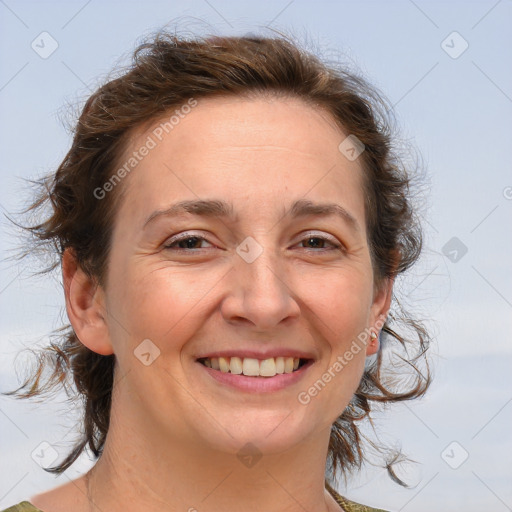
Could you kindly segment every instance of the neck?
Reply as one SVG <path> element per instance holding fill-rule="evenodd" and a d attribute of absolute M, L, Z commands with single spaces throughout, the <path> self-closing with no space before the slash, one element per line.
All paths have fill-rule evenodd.
<path fill-rule="evenodd" d="M 90 509 L 117 511 L 138 510 L 151 510 L 155 512 L 184 511 L 219 511 L 234 510 L 278 512 L 300 512 L 311 510 L 326 512 L 340 509 L 325 488 L 324 476 L 330 427 L 295 445 L 275 453 L 261 453 L 255 446 L 234 452 L 212 447 L 212 443 L 200 443 L 205 439 L 185 433 L 179 436 L 169 431 L 158 430 L 152 422 L 144 423 L 144 415 L 125 404 L 117 407 L 113 400 L 109 431 L 102 455 L 88 475 L 88 489 Z"/>

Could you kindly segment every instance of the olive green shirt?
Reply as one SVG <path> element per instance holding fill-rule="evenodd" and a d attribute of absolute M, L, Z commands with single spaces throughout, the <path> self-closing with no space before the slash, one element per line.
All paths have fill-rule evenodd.
<path fill-rule="evenodd" d="M 359 504 L 349 500 L 340 495 L 326 482 L 326 487 L 335 500 L 345 512 L 387 512 L 381 509 L 378 509 Z M 24 501 L 20 503 L 0 512 L 44 512 L 36 508 L 29 501 Z"/>

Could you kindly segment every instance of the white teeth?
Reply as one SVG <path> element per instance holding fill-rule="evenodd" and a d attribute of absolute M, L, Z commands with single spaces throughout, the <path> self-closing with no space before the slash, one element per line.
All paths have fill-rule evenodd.
<path fill-rule="evenodd" d="M 220 369 L 221 372 L 227 373 L 229 370 L 229 362 L 226 358 L 222 357 L 220 357 L 218 358 Z"/>
<path fill-rule="evenodd" d="M 243 361 L 243 374 L 247 376 L 256 376 L 260 375 L 259 361 L 256 359 L 248 358 L 244 358 Z"/>
<path fill-rule="evenodd" d="M 262 360 L 259 366 L 259 371 L 261 376 L 271 377 L 276 375 L 276 363 L 274 358 L 270 358 L 265 360 Z"/>
<path fill-rule="evenodd" d="M 230 359 L 230 372 L 234 374 L 242 374 L 243 368 L 242 364 L 242 360 L 238 357 L 233 357 L 231 358 Z"/>
<path fill-rule="evenodd" d="M 204 358 L 203 361 L 206 366 L 224 373 L 242 374 L 246 376 L 255 376 L 272 377 L 277 374 L 290 373 L 299 368 L 300 358 L 286 357 L 269 358 L 261 361 L 254 358 L 245 358 L 235 357 L 227 358 L 223 357 L 213 358 Z"/>

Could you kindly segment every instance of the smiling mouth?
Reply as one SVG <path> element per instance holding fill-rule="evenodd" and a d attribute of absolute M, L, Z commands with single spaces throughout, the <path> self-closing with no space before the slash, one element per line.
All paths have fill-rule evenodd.
<path fill-rule="evenodd" d="M 196 361 L 207 367 L 225 373 L 255 377 L 271 377 L 281 374 L 293 373 L 308 363 L 314 361 L 311 359 L 307 359 L 288 357 L 280 357 L 261 360 L 250 358 L 228 357 L 215 357 L 211 358 L 200 358 Z"/>

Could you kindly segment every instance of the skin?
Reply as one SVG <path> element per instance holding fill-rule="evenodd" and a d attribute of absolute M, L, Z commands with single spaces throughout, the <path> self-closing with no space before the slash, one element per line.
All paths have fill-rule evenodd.
<path fill-rule="evenodd" d="M 337 148 L 346 136 L 326 112 L 294 98 L 259 97 L 202 99 L 122 182 L 125 194 L 115 221 L 106 287 L 97 286 L 83 274 L 69 250 L 63 256 L 63 276 L 68 317 L 82 343 L 99 354 L 115 354 L 117 361 L 110 427 L 103 455 L 89 473 L 91 503 L 87 500 L 85 476 L 30 500 L 45 512 L 101 510 L 204 511 L 211 512 L 233 510 L 280 512 L 341 510 L 323 486 L 331 423 L 342 413 L 361 380 L 366 357 L 378 351 L 378 341 L 366 344 L 306 406 L 296 396 L 311 387 L 365 329 L 376 325 L 389 311 L 393 281 L 387 278 L 376 286 L 367 242 L 361 160 L 349 161 Z M 199 353 L 238 347 L 293 347 L 314 353 L 315 363 L 299 382 L 278 392 L 257 396 L 228 388 L 211 379 L 194 360 Z M 221 199 L 231 202 L 239 219 L 202 218 L 187 213 L 178 218 L 158 218 L 143 229 L 144 220 L 153 212 L 182 199 Z M 353 215 L 360 230 L 355 230 L 338 217 L 307 217 L 294 220 L 283 212 L 296 199 L 338 203 Z M 265 250 L 253 263 L 246 263 L 235 249 L 249 235 Z M 147 367 L 133 353 L 144 339 L 151 339 L 161 354 Z M 186 232 L 206 238 L 180 251 L 163 247 L 174 235 Z M 236 455 L 248 441 L 255 445 L 263 457 L 252 467 L 244 466 Z M 148 130 L 136 130 L 127 153 L 139 149 L 158 122 Z M 328 241 L 307 242 L 311 236 L 330 236 L 346 249 L 333 249 Z"/>

